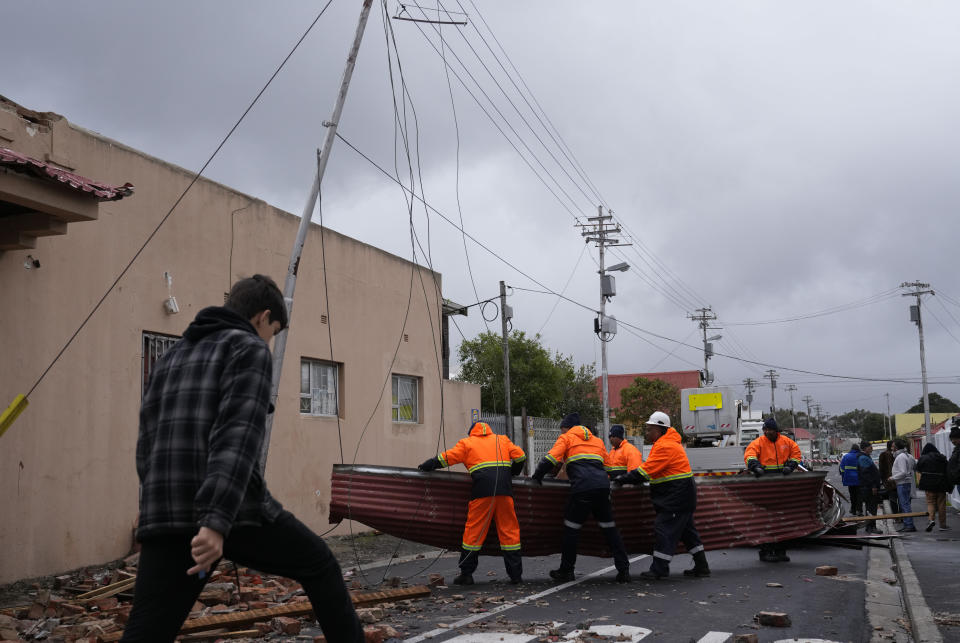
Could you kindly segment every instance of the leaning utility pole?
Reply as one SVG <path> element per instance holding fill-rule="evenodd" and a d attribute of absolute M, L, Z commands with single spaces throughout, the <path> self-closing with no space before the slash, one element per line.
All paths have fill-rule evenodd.
<path fill-rule="evenodd" d="M 598 206 L 598 217 L 588 217 L 589 224 L 576 224 L 588 228 L 581 233 L 587 243 L 595 242 L 599 250 L 599 271 L 601 282 L 601 295 L 599 317 L 595 324 L 595 332 L 601 342 L 601 357 L 603 424 L 600 437 L 607 445 L 610 425 L 607 355 L 607 342 L 611 341 L 616 333 L 616 318 L 605 316 L 605 305 L 607 300 L 616 294 L 614 276 L 606 274 L 605 262 L 605 248 L 609 246 L 621 246 L 632 245 L 628 243 L 623 243 L 609 235 L 617 235 L 622 232 L 619 224 L 612 223 L 612 214 L 603 215 L 603 206 Z M 611 270 L 625 270 L 630 267 L 625 263 L 611 267 Z"/>
<path fill-rule="evenodd" d="M 709 322 L 717 319 L 717 315 L 712 311 L 712 307 L 696 309 L 696 314 L 687 314 L 688 318 L 697 322 L 702 331 L 704 351 L 704 364 L 703 381 L 704 385 L 710 385 L 714 379 L 708 369 L 709 359 L 713 353 L 712 346 L 707 337 L 707 330 L 710 329 Z M 715 337 L 719 340 L 719 335 Z"/>
<path fill-rule="evenodd" d="M 298 270 L 303 249 L 327 163 L 329 159 L 354 69 L 359 49 L 373 0 L 364 0 L 355 35 L 342 76 L 340 88 L 330 120 L 322 123 L 327 129 L 323 146 L 318 154 L 317 167 L 312 187 L 302 214 L 290 259 L 284 289 L 284 298 L 286 305 L 288 322 L 292 317 L 292 308 Z M 276 406 L 288 332 L 286 328 L 275 339 L 272 376 L 271 403 Z M 260 470 L 264 471 L 271 435 L 274 412 L 267 415 L 264 440 L 260 458 Z M 337 413 L 341 412 L 338 404 Z"/>
<path fill-rule="evenodd" d="M 932 442 L 932 431 L 930 415 L 924 344 L 921 311 L 921 294 L 936 294 L 929 288 L 930 284 L 915 281 L 902 283 L 900 288 L 913 288 L 913 292 L 902 293 L 902 296 L 915 296 L 917 304 L 910 307 L 910 319 L 917 324 L 919 336 L 923 400 L 925 419 L 925 443 Z"/>
<path fill-rule="evenodd" d="M 508 336 L 508 323 L 512 316 L 512 309 L 506 304 L 506 287 L 504 281 L 500 281 L 500 297 L 503 355 L 505 397 L 505 433 L 512 441 L 517 442 L 513 427 L 511 401 L 510 372 L 510 366 Z"/>
<path fill-rule="evenodd" d="M 745 396 L 747 403 L 748 416 L 751 420 L 752 418 L 751 406 L 753 398 L 753 392 L 757 385 L 757 381 L 752 378 L 746 378 L 743 382 L 747 392 Z"/>
<path fill-rule="evenodd" d="M 775 370 L 769 369 L 763 376 L 764 379 L 769 379 L 771 392 L 771 404 L 770 408 L 771 416 L 775 418 L 775 396 L 774 392 L 776 387 L 776 380 L 778 376 Z"/>
<path fill-rule="evenodd" d="M 794 407 L 793 392 L 797 390 L 797 387 L 793 384 L 789 384 L 785 386 L 785 390 L 790 391 L 791 417 L 793 428 L 797 428 L 795 418 Z"/>

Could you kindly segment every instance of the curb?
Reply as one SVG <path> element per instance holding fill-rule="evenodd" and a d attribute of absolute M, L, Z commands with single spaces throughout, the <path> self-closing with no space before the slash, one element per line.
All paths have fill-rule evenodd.
<path fill-rule="evenodd" d="M 901 588 L 901 595 L 910 625 L 914 643 L 942 643 L 943 639 L 934 619 L 933 615 L 923 596 L 918 579 L 913 569 L 900 538 L 892 538 L 890 551 L 895 567 L 896 574 Z M 889 520 L 885 520 L 887 531 L 891 532 Z"/>

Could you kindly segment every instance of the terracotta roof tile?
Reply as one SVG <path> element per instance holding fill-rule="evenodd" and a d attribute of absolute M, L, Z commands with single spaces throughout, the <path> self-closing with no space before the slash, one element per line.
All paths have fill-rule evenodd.
<path fill-rule="evenodd" d="M 0 167 L 6 167 L 14 171 L 28 174 L 32 174 L 41 178 L 59 182 L 73 189 L 87 193 L 101 201 L 112 201 L 121 199 L 132 195 L 134 188 L 133 184 L 127 183 L 121 186 L 116 186 L 93 180 L 57 167 L 46 162 L 31 158 L 10 149 L 0 147 Z"/>

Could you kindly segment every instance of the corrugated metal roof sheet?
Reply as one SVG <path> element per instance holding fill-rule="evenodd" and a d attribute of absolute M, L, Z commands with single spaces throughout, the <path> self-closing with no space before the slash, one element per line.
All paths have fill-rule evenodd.
<path fill-rule="evenodd" d="M 352 519 L 398 537 L 450 550 L 459 550 L 471 489 L 470 475 L 456 472 L 423 473 L 413 469 L 367 465 L 334 465 L 330 522 Z M 757 479 L 747 476 L 697 477 L 698 505 L 694 518 L 706 549 L 749 546 L 801 537 L 823 530 L 839 518 L 831 488 L 824 485 L 825 472 L 799 472 L 789 476 L 769 476 Z M 564 507 L 569 489 L 569 483 L 547 480 L 541 488 L 527 478 L 514 478 L 514 496 L 524 555 L 535 556 L 560 553 Z M 629 553 L 652 553 L 654 512 L 647 487 L 629 486 L 613 491 L 615 518 Z M 610 556 L 599 528 L 592 519 L 582 529 L 579 551 L 583 555 Z M 500 555 L 495 529 L 491 528 L 482 553 Z"/>
<path fill-rule="evenodd" d="M 129 183 L 119 186 L 112 185 L 93 180 L 57 167 L 46 162 L 31 158 L 8 148 L 0 148 L 0 166 L 7 167 L 13 171 L 35 175 L 41 178 L 58 182 L 73 189 L 90 194 L 98 200 L 105 201 L 118 200 L 131 195 L 134 189 L 133 185 Z"/>

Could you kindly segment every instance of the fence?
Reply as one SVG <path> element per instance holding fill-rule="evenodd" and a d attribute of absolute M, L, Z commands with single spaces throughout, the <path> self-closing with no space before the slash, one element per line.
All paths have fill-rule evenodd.
<path fill-rule="evenodd" d="M 527 432 L 532 431 L 532 439 L 528 441 L 527 436 L 522 434 L 520 429 L 522 420 L 521 416 L 513 416 L 513 426 L 510 431 L 505 431 L 505 418 L 503 414 L 481 414 L 480 420 L 490 425 L 494 432 L 509 435 L 511 439 L 527 452 L 527 473 L 531 472 L 543 456 L 547 453 L 561 433 L 560 421 L 555 419 L 529 416 L 527 418 Z"/>

